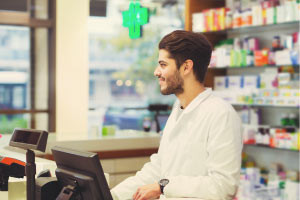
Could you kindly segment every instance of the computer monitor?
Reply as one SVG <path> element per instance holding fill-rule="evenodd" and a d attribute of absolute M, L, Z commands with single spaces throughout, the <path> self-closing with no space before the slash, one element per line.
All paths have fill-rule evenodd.
<path fill-rule="evenodd" d="M 96 153 L 86 152 L 79 151 L 56 146 L 52 148 L 53 157 L 57 165 L 56 174 L 59 183 L 62 187 L 69 188 L 75 188 L 75 198 L 73 199 L 92 200 L 113 200 L 101 165 L 99 159 L 98 155 Z M 71 191 L 70 190 L 65 192 L 67 193 Z"/>

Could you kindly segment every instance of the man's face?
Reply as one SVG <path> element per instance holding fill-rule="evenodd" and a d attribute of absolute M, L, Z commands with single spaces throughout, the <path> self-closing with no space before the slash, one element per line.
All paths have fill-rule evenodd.
<path fill-rule="evenodd" d="M 168 51 L 161 49 L 159 52 L 158 65 L 154 71 L 154 75 L 159 78 L 160 90 L 163 95 L 176 94 L 174 95 L 183 93 L 183 79 L 180 74 L 179 70 L 177 69 L 175 60 L 170 58 L 169 55 Z"/>

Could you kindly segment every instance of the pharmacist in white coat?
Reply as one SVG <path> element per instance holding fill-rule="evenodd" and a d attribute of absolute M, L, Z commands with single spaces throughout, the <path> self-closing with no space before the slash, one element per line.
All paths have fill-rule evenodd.
<path fill-rule="evenodd" d="M 202 34 L 185 31 L 175 31 L 165 36 L 160 42 L 158 65 L 153 74 L 159 79 L 161 93 L 165 95 L 175 94 L 178 99 L 175 104 L 164 130 L 158 153 L 151 156 L 151 161 L 144 166 L 136 175 L 125 180 L 110 191 L 115 199 L 124 199 L 145 200 L 159 198 L 161 194 L 168 198 L 196 198 L 208 200 L 225 200 L 233 199 L 238 188 L 241 162 L 242 141 L 240 120 L 233 107 L 223 100 L 213 95 L 211 90 L 204 87 L 203 83 L 211 55 L 211 46 Z"/>

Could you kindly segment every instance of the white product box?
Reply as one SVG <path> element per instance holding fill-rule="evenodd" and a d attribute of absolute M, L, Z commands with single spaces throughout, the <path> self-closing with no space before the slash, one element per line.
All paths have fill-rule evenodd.
<path fill-rule="evenodd" d="M 266 17 L 267 24 L 274 24 L 274 13 L 275 15 L 274 11 L 274 7 L 271 7 L 266 9 L 266 13 L 267 19 Z"/>
<path fill-rule="evenodd" d="M 275 53 L 275 64 L 278 65 L 290 65 L 292 64 L 290 56 L 290 51 L 287 49 L 279 51 L 277 51 Z"/>
<path fill-rule="evenodd" d="M 255 75 L 251 76 L 250 75 L 248 76 L 244 76 L 243 79 L 243 88 L 248 89 L 254 89 L 258 88 L 258 76 L 253 76 Z"/>
<path fill-rule="evenodd" d="M 291 74 L 287 72 L 282 72 L 278 74 L 278 88 L 290 88 L 291 86 L 290 82 L 291 80 Z"/>
<path fill-rule="evenodd" d="M 261 25 L 263 24 L 262 9 L 260 5 L 255 5 L 257 6 L 253 6 L 252 9 L 252 25 L 257 26 L 257 25 Z"/>
<path fill-rule="evenodd" d="M 195 32 L 203 32 L 205 31 L 204 26 L 205 28 L 204 23 L 204 17 L 203 13 L 194 13 L 192 16 L 192 30 Z"/>
<path fill-rule="evenodd" d="M 277 15 L 276 13 L 277 19 L 277 23 L 281 23 L 285 22 L 285 7 L 283 6 L 277 6 L 276 9 Z"/>
<path fill-rule="evenodd" d="M 230 52 L 224 48 L 218 48 L 215 50 L 216 62 L 216 67 L 225 67 L 229 66 L 230 62 Z"/>
<path fill-rule="evenodd" d="M 227 87 L 227 82 L 226 84 L 227 80 L 227 77 L 225 76 L 217 76 L 215 77 L 214 78 L 214 90 L 218 90 L 217 91 L 221 90 L 225 90 Z"/>
<path fill-rule="evenodd" d="M 286 200 L 295 200 L 299 198 L 300 193 L 299 188 L 300 188 L 300 184 L 299 183 L 287 180 L 285 185 L 284 196 Z"/>
<path fill-rule="evenodd" d="M 243 76 L 228 76 L 228 89 L 241 89 L 242 77 Z"/>
<path fill-rule="evenodd" d="M 277 89 L 277 84 L 276 86 L 277 80 L 277 73 L 268 73 L 264 72 L 266 73 L 262 73 L 258 76 L 260 76 L 260 88 L 263 89 Z"/>

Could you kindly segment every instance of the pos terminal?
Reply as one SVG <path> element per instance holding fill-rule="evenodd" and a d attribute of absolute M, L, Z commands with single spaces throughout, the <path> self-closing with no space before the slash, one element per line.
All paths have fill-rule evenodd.
<path fill-rule="evenodd" d="M 38 150 L 44 152 L 45 152 L 48 136 L 48 132 L 44 131 L 29 129 L 23 129 L 15 128 L 9 144 L 10 146 L 17 147 L 27 150 L 26 155 L 26 157 L 25 174 L 27 178 L 26 181 L 27 199 L 30 200 L 35 200 L 35 177 L 36 171 L 35 158 L 35 154 L 33 150 Z"/>

